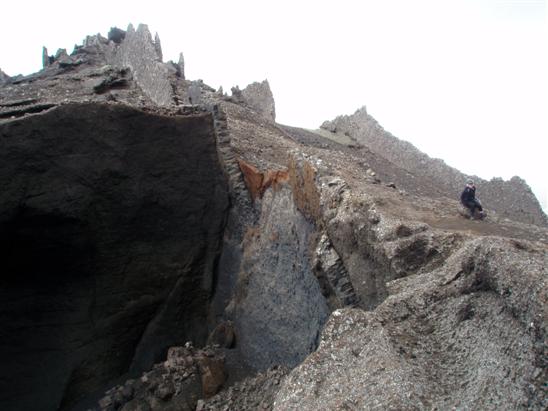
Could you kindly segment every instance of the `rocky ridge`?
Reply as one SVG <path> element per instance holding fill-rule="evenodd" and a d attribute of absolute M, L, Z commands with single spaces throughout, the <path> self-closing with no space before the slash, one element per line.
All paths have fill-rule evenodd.
<path fill-rule="evenodd" d="M 359 144 L 363 144 L 386 159 L 401 166 L 415 177 L 424 180 L 430 180 L 438 192 L 431 191 L 427 193 L 429 197 L 442 195 L 453 198 L 460 191 L 468 178 L 473 177 L 481 193 L 481 197 L 486 207 L 496 211 L 502 215 L 518 221 L 540 225 L 548 226 L 548 221 L 540 206 L 538 201 L 525 181 L 516 176 L 508 181 L 497 179 L 486 181 L 476 176 L 468 176 L 445 164 L 442 160 L 430 158 L 406 141 L 402 141 L 383 129 L 381 125 L 362 107 L 351 116 L 340 116 L 333 120 L 324 122 L 321 127 L 331 132 L 343 133 L 351 138 Z"/>
<path fill-rule="evenodd" d="M 70 55 L 62 51 L 45 59 L 44 71 L 22 78 L 9 78 L 0 89 L 0 135 L 6 157 L 0 171 L 6 191 L 0 202 L 0 214 L 6 245 L 15 243 L 6 254 L 8 275 L 1 276 L 9 302 L 2 308 L 6 332 L 0 352 L 11 378 L 2 378 L 2 409 L 74 409 L 130 410 L 163 409 L 421 409 L 425 408 L 540 409 L 546 408 L 546 293 L 548 233 L 533 201 L 505 213 L 490 209 L 488 221 L 463 220 L 450 185 L 437 190 L 433 174 L 421 174 L 404 161 L 409 150 L 377 130 L 367 134 L 372 122 L 367 113 L 324 125 L 328 130 L 316 132 L 275 124 L 273 95 L 265 81 L 228 95 L 184 76 L 184 61 L 163 63 L 160 43 L 142 24 L 135 30 L 112 29 L 108 37 L 90 36 Z M 49 360 L 44 370 L 58 370 L 44 388 L 45 374 L 35 372 L 34 363 Z M 34 314 L 53 304 L 56 308 L 43 318 Z M 61 353 L 59 357 L 40 355 L 51 348 Z M 38 259 L 38 264 L 20 264 L 23 259 Z M 41 303 L 25 308 L 29 297 Z M 72 249 L 73 261 L 62 258 Z"/>

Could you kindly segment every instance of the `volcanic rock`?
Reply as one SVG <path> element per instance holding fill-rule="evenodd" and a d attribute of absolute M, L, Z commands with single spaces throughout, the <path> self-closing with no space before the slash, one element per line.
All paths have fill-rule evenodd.
<path fill-rule="evenodd" d="M 2 265 L 0 356 L 2 364 L 0 408 L 10 410 L 59 409 L 63 410 L 270 409 L 546 409 L 546 293 L 548 244 L 546 218 L 523 179 L 476 181 L 489 215 L 483 222 L 461 217 L 458 195 L 466 176 L 388 134 L 364 109 L 324 124 L 324 129 L 314 131 L 275 124 L 274 100 L 267 81 L 254 84 L 227 97 L 199 80 L 185 80 L 183 61 L 163 63 L 159 37 L 153 39 L 145 24 L 125 31 L 87 37 L 70 56 L 62 52 L 36 74 L 9 78 L 0 85 L 0 250 Z"/>
<path fill-rule="evenodd" d="M 3 263 L 1 308 L 3 313 L 1 359 L 10 379 L 2 379 L 2 391 L 9 394 L 2 398 L 2 409 L 30 409 L 39 401 L 47 410 L 67 405 L 130 369 L 145 370 L 158 360 L 168 347 L 182 341 L 205 342 L 207 335 L 207 304 L 227 206 L 227 194 L 215 148 L 213 123 L 209 115 L 171 117 L 145 113 L 123 105 L 75 104 L 53 107 L 39 114 L 0 123 L 0 179 L 3 189 L 0 198 L 0 252 Z M 19 389 L 25 386 L 34 387 L 21 398 Z"/>

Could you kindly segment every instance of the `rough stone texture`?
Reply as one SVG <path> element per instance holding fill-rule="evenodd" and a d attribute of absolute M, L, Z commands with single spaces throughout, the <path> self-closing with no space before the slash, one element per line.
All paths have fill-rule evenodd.
<path fill-rule="evenodd" d="M 232 133 L 232 143 L 246 160 L 258 164 L 287 162 L 278 153 L 290 151 L 289 164 L 289 181 L 294 187 L 294 201 L 303 213 L 316 221 L 317 226 L 326 228 L 330 241 L 360 298 L 360 305 L 376 312 L 384 307 L 386 298 L 397 290 L 395 285 L 407 278 L 416 278 L 419 286 L 426 275 L 440 269 L 471 235 L 494 234 L 504 236 L 508 235 L 545 241 L 534 247 L 541 253 L 545 253 L 546 231 L 537 227 L 515 223 L 495 215 L 488 222 L 469 222 L 457 216 L 458 203 L 444 198 L 440 200 L 423 196 L 416 197 L 384 184 L 377 177 L 392 176 L 390 182 L 407 182 L 405 171 L 366 151 L 367 164 L 363 163 L 362 151 L 347 152 L 345 148 L 314 136 L 301 134 L 294 139 L 306 138 L 308 147 L 300 149 L 315 154 L 298 156 L 298 152 L 291 151 L 292 143 L 274 137 L 275 131 L 263 125 L 252 128 L 245 123 L 245 118 L 231 108 L 229 119 Z M 368 373 L 364 364 L 358 363 L 351 377 L 338 379 L 338 361 L 338 351 L 345 353 L 353 347 L 345 341 L 321 358 L 326 366 L 312 376 L 325 381 L 312 387 L 317 390 L 311 396 L 312 400 L 299 401 L 301 385 L 306 387 L 311 380 L 303 373 L 296 374 L 292 384 L 287 390 L 293 402 L 283 402 L 278 409 L 369 409 L 359 404 L 345 403 L 345 399 L 361 388 L 355 384 L 353 377 Z M 393 397 L 389 391 L 384 395 L 382 388 L 387 379 L 377 379 L 375 373 L 365 383 L 378 389 L 374 404 L 379 408 L 391 408 Z M 447 378 L 449 388 L 461 374 L 461 369 L 433 361 L 428 365 L 438 378 Z M 529 391 L 527 382 L 517 381 L 511 389 L 523 392 L 532 409 L 543 409 Z M 525 242 L 519 242 L 507 263 L 513 259 L 525 261 L 512 275 L 516 275 L 527 266 L 527 257 L 519 253 L 528 247 Z M 470 375 L 479 374 L 477 382 L 486 386 L 488 379 L 474 361 L 469 361 L 466 370 Z M 419 396 L 423 392 L 429 393 L 437 378 L 419 381 L 413 387 Z M 513 355 L 493 354 L 487 348 L 483 352 L 485 362 L 494 361 L 500 355 L 507 366 L 513 362 Z M 481 392 L 471 392 L 467 401 L 484 405 L 490 399 Z M 499 322 L 509 340 L 514 338 L 513 327 L 505 318 Z M 501 395 L 496 398 L 497 408 L 512 408 L 513 404 Z M 546 278 L 546 272 L 541 269 L 533 283 L 543 288 Z M 416 181 L 417 193 L 426 192 L 431 184 L 427 181 Z M 414 323 L 404 325 L 404 330 L 419 334 L 425 331 Z M 543 354 L 535 354 L 529 344 L 524 357 L 535 358 L 542 363 Z M 439 340 L 447 339 L 444 350 L 451 353 L 450 329 Z M 474 339 L 470 344 L 470 350 L 481 350 L 482 339 Z M 362 333 L 352 343 L 359 348 L 366 340 L 367 334 Z M 498 307 L 489 299 L 483 303 L 490 312 L 498 312 Z M 411 287 L 406 296 L 412 302 L 416 297 L 420 305 L 420 296 Z M 392 344 L 403 344 L 407 341 L 405 334 L 397 334 Z M 485 324 L 471 323 L 469 333 L 479 332 Z M 545 307 L 545 297 L 539 297 L 538 293 L 532 298 L 538 301 L 538 307 Z M 542 379 L 537 379 L 530 390 L 542 390 Z M 352 368 L 353 353 L 347 362 L 343 362 L 341 368 Z M 534 375 L 539 376 L 543 367 L 530 366 Z M 494 250 L 489 259 L 495 262 L 501 250 Z M 447 306 L 442 317 L 454 312 L 454 307 Z M 432 349 L 425 344 L 423 355 L 427 357 Z M 334 383 L 334 387 L 321 397 L 322 390 Z M 547 324 L 544 314 L 537 322 Z M 304 363 L 314 360 L 316 354 L 312 354 Z M 400 406 L 394 401 L 396 409 L 413 407 Z M 444 405 L 459 397 L 453 395 Z M 405 396 L 415 396 L 411 389 Z M 370 350 L 374 351 L 377 347 L 372 343 Z M 442 231 L 430 229 L 438 226 Z M 280 149 L 273 150 L 277 143 Z"/>
<path fill-rule="evenodd" d="M 368 309 L 372 309 L 386 298 L 385 282 L 426 270 L 443 262 L 447 255 L 459 241 L 459 237 L 453 234 L 428 231 L 426 225 L 417 222 L 403 221 L 385 216 L 381 219 L 374 205 L 370 205 L 366 194 L 341 190 L 336 184 L 324 184 L 322 193 L 323 219 L 329 237 L 342 260 L 354 289 L 359 298 L 359 306 Z"/>
<path fill-rule="evenodd" d="M 61 72 L 73 69 L 74 67 L 83 63 L 84 61 L 77 55 L 73 55 L 69 56 L 66 49 L 58 49 L 55 55 L 49 56 L 48 52 L 46 47 L 43 47 L 42 60 L 43 68 L 46 69 L 55 64 L 55 68 L 62 69 Z"/>
<path fill-rule="evenodd" d="M 274 402 L 274 398 L 281 386 L 281 382 L 285 377 L 289 370 L 284 367 L 274 367 L 256 375 L 255 377 L 247 379 L 232 386 L 209 399 L 199 401 L 195 411 L 214 411 L 237 410 L 271 410 Z"/>
<path fill-rule="evenodd" d="M 333 247 L 328 236 L 324 233 L 321 237 L 316 248 L 314 267 L 316 275 L 322 287 L 322 293 L 328 301 L 331 310 L 349 306 L 356 306 L 359 302 L 359 298 L 351 281 L 347 270 L 343 261 Z"/>
<path fill-rule="evenodd" d="M 84 47 L 104 46 L 109 44 L 109 39 L 104 37 L 99 33 L 95 34 L 97 35 L 92 35 L 88 36 L 84 39 L 83 46 Z"/>
<path fill-rule="evenodd" d="M 405 161 L 407 145 L 392 144 L 394 162 L 359 139 L 368 116 L 364 109 L 359 121 L 341 121 L 348 129 L 327 123 L 328 130 L 313 131 L 278 125 L 257 113 L 237 87 L 230 98 L 199 81 L 186 81 L 172 62 L 164 64 L 175 103 L 162 106 L 150 98 L 151 83 L 136 79 L 136 69 L 115 62 L 128 39 L 117 41 L 98 35 L 87 38 L 68 58 L 61 52 L 46 69 L 32 75 L 13 77 L 0 88 L 0 126 L 13 134 L 1 134 L 0 170 L 10 170 L 0 203 L 1 234 L 3 262 L 10 273 L 30 272 L 36 267 L 45 267 L 48 275 L 9 277 L 21 288 L 2 288 L 0 349 L 3 393 L 1 408 L 29 409 L 38 399 L 51 410 L 64 398 L 64 409 L 84 393 L 86 405 L 118 381 L 108 381 L 131 368 L 132 376 L 161 358 L 168 346 L 191 340 L 200 347 L 206 340 L 221 347 L 226 374 L 206 358 L 188 389 L 194 401 L 224 386 L 218 396 L 196 402 L 197 409 L 270 409 L 284 373 L 272 369 L 251 379 L 257 372 L 279 363 L 293 366 L 305 359 L 279 397 L 278 409 L 520 408 L 544 409 L 546 371 L 546 258 L 548 235 L 546 228 L 513 220 L 490 208 L 487 220 L 475 221 L 461 218 L 457 190 L 438 184 L 448 166 L 423 158 L 431 174 L 411 172 Z M 123 410 L 179 409 L 189 406 L 187 399 L 172 404 L 175 384 L 146 385 L 143 397 L 130 386 L 111 391 L 100 400 L 105 410 L 119 408 L 124 396 Z M 144 31 L 132 41 L 143 45 L 152 73 L 161 64 L 155 42 Z M 520 190 L 524 182 L 515 179 L 477 188 L 510 203 L 508 183 Z M 221 179 L 228 183 L 229 210 L 223 226 L 226 195 L 211 192 Z M 316 348 L 320 331 L 331 310 L 352 306 L 331 316 L 319 351 L 308 355 Z M 198 85 L 200 104 L 188 105 L 191 84 Z M 34 143 L 42 156 L 27 154 Z M 71 116 L 77 106 L 82 114 L 77 121 Z M 157 377 L 169 379 L 167 366 Z M 91 104 L 73 106 L 70 101 L 86 101 Z M 216 258 L 222 230 L 222 254 Z M 91 156 L 80 155 L 92 146 Z M 383 129 L 372 128 L 372 137 Z"/>
<path fill-rule="evenodd" d="M 105 70 L 105 76 L 99 78 L 93 85 L 93 89 L 94 93 L 99 94 L 103 94 L 109 92 L 113 90 L 126 89 L 130 87 L 128 82 L 132 79 L 128 69 L 123 69 L 121 70 Z"/>
<path fill-rule="evenodd" d="M 275 102 L 267 79 L 260 83 L 254 82 L 241 91 L 241 95 L 245 104 L 255 111 L 263 117 L 272 121 L 275 121 Z"/>
<path fill-rule="evenodd" d="M 70 104 L 57 107 L 43 113 L 0 123 L 0 180 L 3 188 L 0 197 L 0 253 L 2 264 L 0 307 L 2 318 L 0 357 L 2 361 L 1 409 L 32 410 L 38 402 L 47 410 L 66 406 L 128 370 L 145 370 L 161 357 L 169 346 L 189 340 L 204 344 L 207 335 L 206 316 L 227 205 L 227 194 L 217 157 L 212 118 L 206 114 L 183 117 L 169 117 L 146 113 L 120 105 Z"/>
<path fill-rule="evenodd" d="M 129 26 L 124 40 L 116 50 L 112 58 L 113 64 L 121 68 L 129 67 L 132 71 L 136 82 L 147 96 L 156 104 L 160 106 L 168 106 L 174 104 L 174 95 L 173 86 L 170 80 L 167 65 L 162 63 L 162 58 L 160 45 L 154 42 L 146 25 L 140 24 L 135 31 L 131 25 Z"/>
<path fill-rule="evenodd" d="M 314 228 L 293 205 L 292 193 L 287 184 L 287 172 L 279 167 L 271 169 L 241 157 L 238 150 L 240 138 L 251 139 L 258 132 L 246 116 L 249 110 L 240 111 L 235 106 L 223 106 L 228 112 L 223 111 L 219 124 L 219 134 L 223 141 L 230 141 L 230 148 L 222 152 L 231 168 L 230 184 L 233 191 L 234 207 L 228 222 L 220 265 L 219 280 L 215 302 L 215 317 L 233 319 L 235 326 L 235 350 L 243 363 L 256 370 L 264 370 L 273 365 L 280 364 L 294 365 L 314 349 L 318 332 L 327 315 L 327 306 L 311 267 Z M 282 313 L 274 309 L 281 303 L 287 309 Z"/>
<path fill-rule="evenodd" d="M 392 295 L 373 312 L 347 309 L 334 312 L 323 331 L 319 348 L 292 372 L 277 395 L 274 410 L 307 409 L 322 410 L 345 409 L 545 409 L 548 404 L 545 384 L 547 375 L 546 353 L 547 252 L 532 245 L 505 240 L 484 238 L 468 242 L 446 261 L 445 265 L 429 273 L 394 281 L 388 285 Z"/>
<path fill-rule="evenodd" d="M 327 300 L 331 310 L 338 308 L 359 304 L 360 299 L 352 282 L 345 264 L 333 246 L 326 232 L 322 232 L 319 237 L 313 257 L 313 264 L 314 270 L 322 289 L 322 293 Z M 318 173 L 318 168 L 313 164 L 314 160 L 297 151 L 291 151 L 289 158 L 289 169 L 288 174 L 296 206 L 306 216 L 315 221 L 317 226 L 325 228 L 325 221 L 322 211 L 321 193 L 320 188 L 321 184 Z M 338 197 L 349 187 L 339 178 L 331 178 L 327 185 Z M 328 200 L 329 204 L 333 204 L 333 200 Z"/>
<path fill-rule="evenodd" d="M 311 235 L 314 229 L 297 210 L 293 202 L 292 195 L 288 187 L 281 187 L 278 191 L 271 189 L 266 191 L 261 201 L 261 213 L 258 225 L 249 229 L 243 247 L 243 259 L 235 295 L 230 307 L 237 330 L 237 346 L 245 360 L 254 367 L 260 370 L 279 364 L 294 366 L 304 359 L 315 347 L 318 334 L 328 314 L 328 308 L 312 270 L 310 259 Z M 283 304 L 284 310 L 276 309 Z"/>
<path fill-rule="evenodd" d="M 356 224 L 365 227 L 360 214 L 352 214 L 353 202 L 349 201 L 348 186 L 341 178 L 326 177 L 327 181 L 323 185 L 320 176 L 322 165 L 318 158 L 307 156 L 297 151 L 290 154 L 290 178 L 296 203 L 301 211 L 315 220 L 317 225 L 327 228 L 317 246 L 315 265 L 318 277 L 322 280 L 324 295 L 330 300 L 333 308 L 341 307 L 342 300 L 350 304 L 358 304 L 365 308 L 372 308 L 385 298 L 384 283 L 391 276 L 385 264 L 381 263 L 372 257 L 372 249 L 364 242 L 359 245 L 353 230 Z M 333 301 L 334 296 L 339 302 Z"/>
<path fill-rule="evenodd" d="M 448 166 L 441 160 L 431 158 L 417 149 L 411 144 L 395 137 L 381 127 L 376 120 L 367 113 L 366 108 L 363 107 L 350 116 L 340 116 L 332 121 L 326 121 L 321 128 L 334 132 L 343 132 L 388 160 L 402 167 L 415 176 L 432 180 L 437 188 L 446 196 L 452 198 L 458 198 L 468 177 L 457 170 Z M 474 176 L 478 190 L 478 194 L 486 208 L 496 211 L 503 216 L 527 223 L 548 226 L 548 221 L 537 200 L 527 184 L 517 176 L 506 182 L 499 179 L 495 179 L 489 182 Z"/>
<path fill-rule="evenodd" d="M 189 343 L 183 347 L 171 347 L 168 351 L 166 361 L 154 365 L 151 371 L 143 373 L 139 378 L 127 380 L 123 385 L 119 385 L 109 389 L 92 410 L 108 411 L 119 409 L 126 411 L 151 410 L 164 410 L 195 411 L 199 398 L 210 398 L 218 392 L 225 380 L 224 357 L 218 350 L 208 347 L 201 349 L 195 349 Z"/>
<path fill-rule="evenodd" d="M 227 224 L 224 232 L 222 252 L 218 266 L 216 290 L 212 304 L 212 329 L 226 320 L 224 312 L 234 294 L 242 258 L 242 243 L 246 229 L 254 225 L 258 218 L 241 172 L 238 160 L 231 144 L 231 133 L 228 128 L 226 112 L 219 105 L 215 105 L 213 111 L 218 144 L 219 158 L 223 167 L 228 183 L 231 207 L 228 214 Z"/>

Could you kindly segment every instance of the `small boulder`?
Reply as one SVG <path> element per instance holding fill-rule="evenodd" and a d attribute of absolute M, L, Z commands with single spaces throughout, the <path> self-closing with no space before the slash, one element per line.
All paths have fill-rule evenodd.
<path fill-rule="evenodd" d="M 201 352 L 197 357 L 197 360 L 201 377 L 203 395 L 206 399 L 218 393 L 222 387 L 226 379 L 224 364 L 224 358 L 217 356 L 208 356 L 205 352 Z"/>

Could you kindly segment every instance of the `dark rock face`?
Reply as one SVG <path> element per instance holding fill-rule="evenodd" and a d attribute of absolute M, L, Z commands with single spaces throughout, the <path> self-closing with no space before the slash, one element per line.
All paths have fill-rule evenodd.
<path fill-rule="evenodd" d="M 207 308 L 227 205 L 227 193 L 217 156 L 211 116 L 207 114 L 169 117 L 150 114 L 119 105 L 71 104 L 57 107 L 43 113 L 0 123 L 0 242 L 1 268 L 0 309 L 3 318 L 0 339 L 0 356 L 2 368 L 0 408 L 24 410 L 66 408 L 81 397 L 131 369 L 145 370 L 164 355 L 168 347 L 190 340 L 205 344 Z"/>

